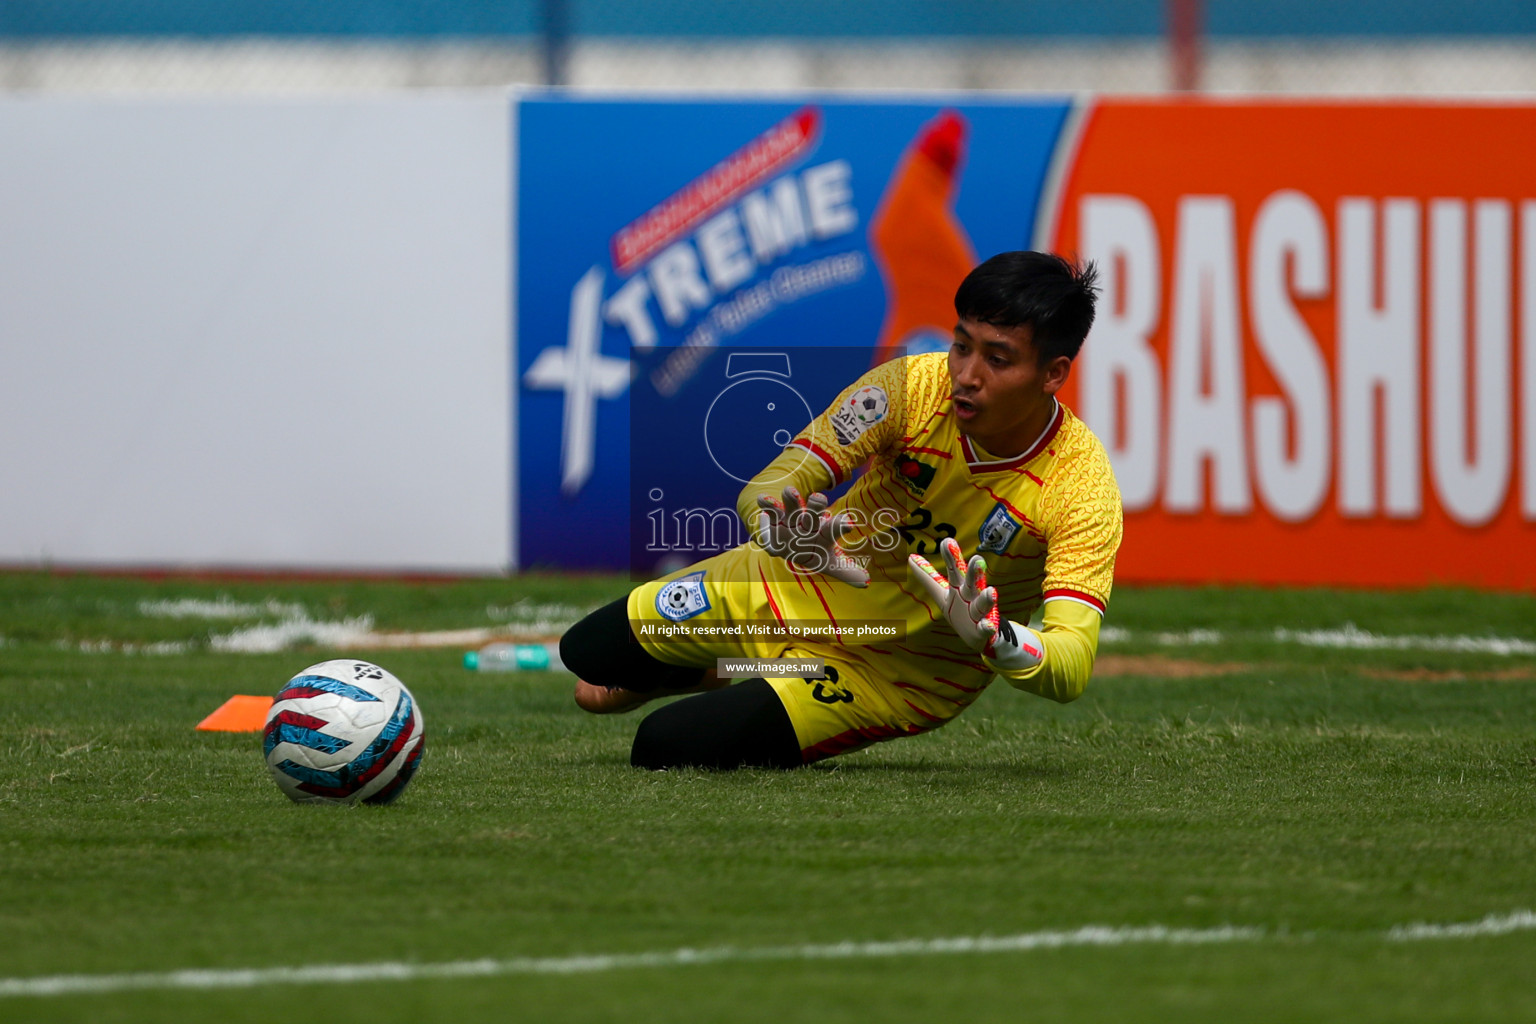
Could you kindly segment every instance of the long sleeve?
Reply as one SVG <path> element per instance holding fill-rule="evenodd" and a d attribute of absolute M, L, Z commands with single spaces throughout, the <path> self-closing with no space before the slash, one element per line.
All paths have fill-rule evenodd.
<path fill-rule="evenodd" d="M 793 484 L 803 496 L 826 489 L 845 480 L 870 457 L 900 439 L 903 433 L 909 364 L 907 358 L 898 358 L 876 366 L 842 391 L 828 408 L 813 419 L 770 464 L 757 474 L 738 495 L 737 512 L 750 529 L 755 527 L 758 509 L 756 500 L 760 493 L 778 497 L 786 485 Z"/>
<path fill-rule="evenodd" d="M 1076 600 L 1048 600 L 1043 609 L 1042 630 L 1036 631 L 1043 643 L 1044 657 L 1038 665 L 1019 672 L 999 672 L 1013 687 L 1064 703 L 1074 700 L 1082 694 L 1089 680 L 1095 660 L 1102 616 L 1095 608 Z"/>
<path fill-rule="evenodd" d="M 756 529 L 758 512 L 757 497 L 763 493 L 778 498 L 786 485 L 792 485 L 803 495 L 825 490 L 834 483 L 832 472 L 826 464 L 803 447 L 792 446 L 786 448 L 745 486 L 738 496 L 737 509 L 739 515 L 750 531 Z"/>
<path fill-rule="evenodd" d="M 1123 532 L 1121 499 L 1108 458 L 1095 439 L 1090 447 L 1059 468 L 1041 497 L 1040 512 L 1047 538 L 1046 575 L 1043 585 L 1042 628 L 1038 632 L 1045 653 L 1042 662 L 1028 669 L 999 673 L 1017 688 L 1064 703 L 1077 699 L 1086 687 L 1094 665 L 1103 613 L 1110 597 L 1115 560 Z"/>

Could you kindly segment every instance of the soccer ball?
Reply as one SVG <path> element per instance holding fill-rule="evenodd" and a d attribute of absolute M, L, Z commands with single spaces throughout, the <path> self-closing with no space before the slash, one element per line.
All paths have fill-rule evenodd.
<path fill-rule="evenodd" d="M 334 660 L 310 666 L 289 680 L 276 696 L 266 718 L 264 733 L 265 760 L 280 789 L 297 803 L 386 804 L 398 797 L 418 768 L 424 745 L 424 724 L 420 708 L 400 679 L 374 664 L 354 660 Z"/>

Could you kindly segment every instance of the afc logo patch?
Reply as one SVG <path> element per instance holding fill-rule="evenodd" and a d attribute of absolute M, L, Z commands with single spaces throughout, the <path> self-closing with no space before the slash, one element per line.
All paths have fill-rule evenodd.
<path fill-rule="evenodd" d="M 979 542 L 977 552 L 991 551 L 997 553 L 1004 552 L 1022 525 L 1012 517 L 1003 503 L 999 502 L 985 520 L 978 531 Z"/>
<path fill-rule="evenodd" d="M 657 592 L 656 609 L 661 615 L 671 621 L 683 621 L 709 610 L 711 606 L 702 583 L 705 571 L 700 571 L 668 582 Z"/>

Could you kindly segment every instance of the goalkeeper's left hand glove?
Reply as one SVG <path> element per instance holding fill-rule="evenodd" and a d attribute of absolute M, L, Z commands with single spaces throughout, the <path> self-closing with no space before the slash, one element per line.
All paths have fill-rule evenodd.
<path fill-rule="evenodd" d="M 980 652 L 988 662 L 1001 671 L 1029 669 L 1037 665 L 1044 659 L 1043 643 L 1034 631 L 1001 618 L 997 605 L 997 590 L 987 585 L 985 559 L 978 554 L 965 566 L 959 544 L 950 537 L 939 543 L 945 559 L 947 574 L 940 574 L 928 560 L 917 554 L 909 554 L 909 566 L 934 603 L 942 610 L 962 641 L 973 650 Z"/>

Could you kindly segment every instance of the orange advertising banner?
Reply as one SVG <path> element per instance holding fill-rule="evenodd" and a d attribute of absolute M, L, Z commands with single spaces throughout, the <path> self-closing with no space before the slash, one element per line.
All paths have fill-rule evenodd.
<path fill-rule="evenodd" d="M 1103 288 L 1099 316 L 1064 396 L 1109 448 L 1125 501 L 1126 531 L 1117 576 L 1120 580 L 1386 586 L 1453 584 L 1509 589 L 1536 589 L 1536 106 L 1488 104 L 1100 99 L 1087 105 L 1066 148 L 1046 246 L 1098 262 Z"/>

